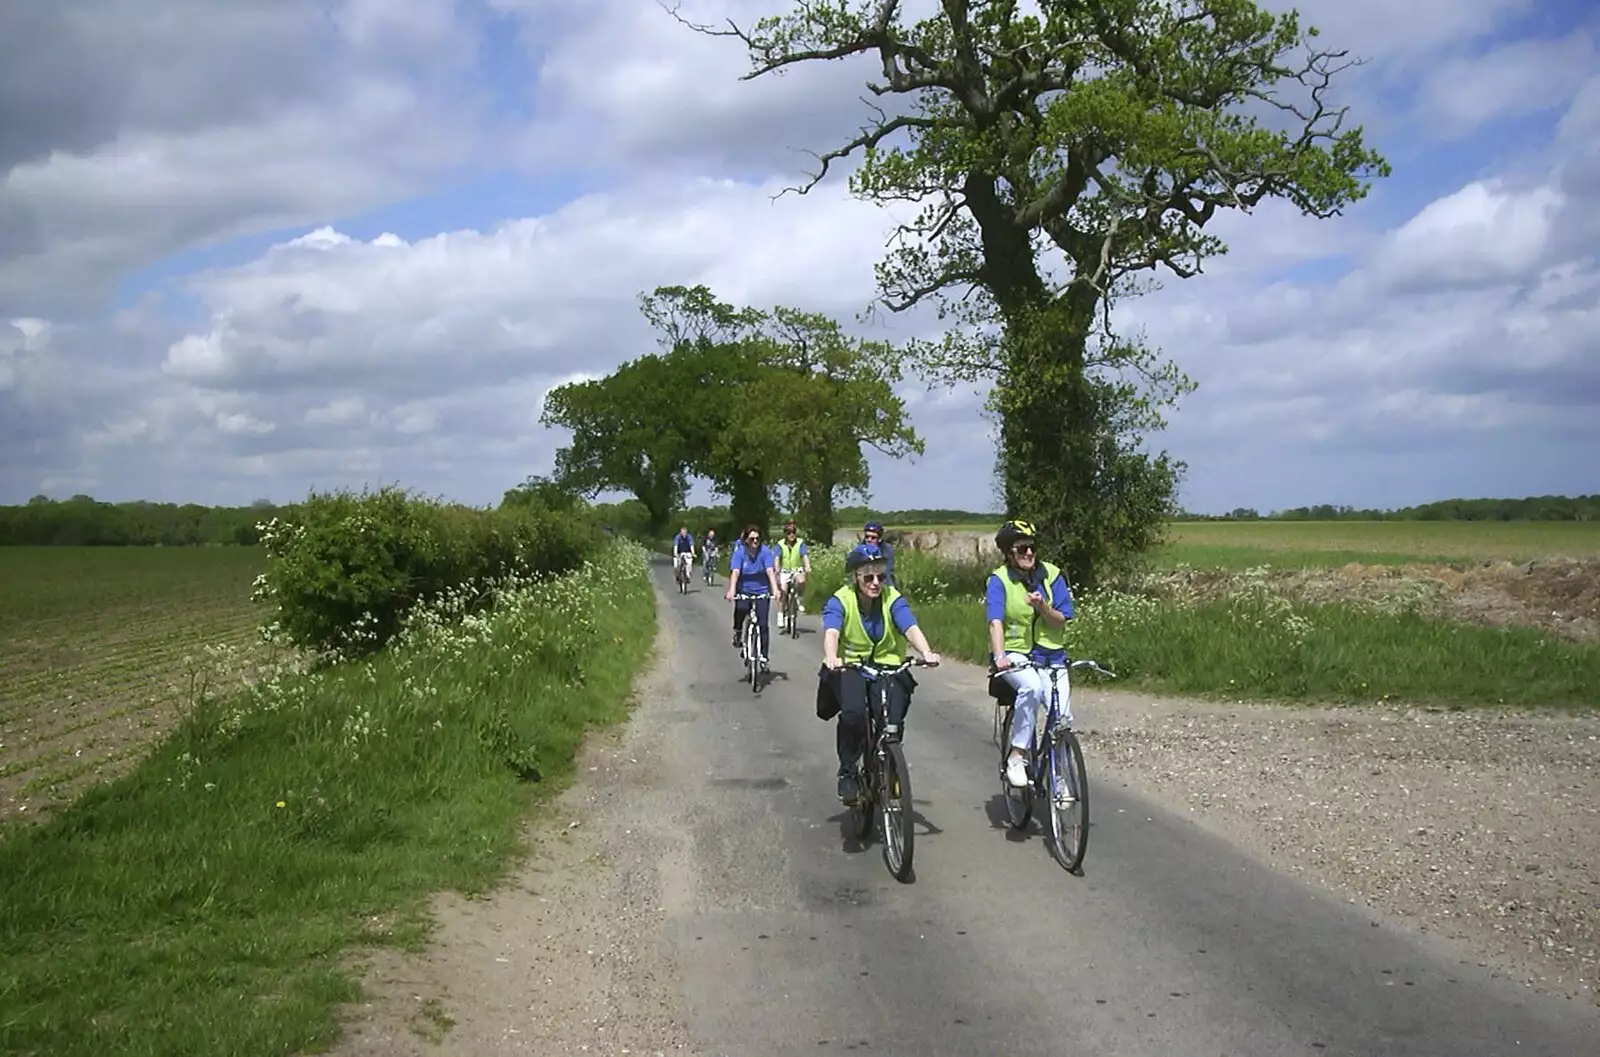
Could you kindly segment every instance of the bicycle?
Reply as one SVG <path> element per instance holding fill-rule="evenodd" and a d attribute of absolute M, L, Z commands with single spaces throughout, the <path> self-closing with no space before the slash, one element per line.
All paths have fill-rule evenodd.
<path fill-rule="evenodd" d="M 704 552 L 703 563 L 704 567 L 703 572 L 704 583 L 709 586 L 714 584 L 714 571 L 717 554 L 715 548 L 707 548 Z"/>
<path fill-rule="evenodd" d="M 753 693 L 759 693 L 762 688 L 760 683 L 761 663 L 759 648 L 760 631 L 756 617 L 755 600 L 770 597 L 766 595 L 735 594 L 735 602 L 746 601 L 751 603 L 746 609 L 740 628 L 740 642 L 741 662 L 745 665 Z"/>
<path fill-rule="evenodd" d="M 790 580 L 785 587 L 783 609 L 783 616 L 789 637 L 798 639 L 800 634 L 797 623 L 799 607 L 799 590 L 803 588 L 804 581 L 798 578 Z"/>
<path fill-rule="evenodd" d="M 1019 831 L 1031 821 L 1035 796 L 1050 803 L 1051 854 L 1068 873 L 1080 874 L 1089 830 L 1089 801 L 1086 772 L 1080 741 L 1070 723 L 1063 718 L 1060 706 L 1060 673 L 1084 668 L 1115 679 L 1115 674 L 1093 660 L 1084 659 L 1064 664 L 1014 663 L 1006 670 L 991 669 L 989 690 L 996 703 L 995 739 L 1000 749 L 1000 776 L 1010 827 Z M 1004 774 L 1010 751 L 1009 738 L 1001 735 L 1009 730 L 1015 710 L 1016 691 L 1002 676 L 1004 671 L 1031 668 L 1049 672 L 1050 700 L 1044 723 L 1038 725 L 1026 761 L 1029 784 L 1019 789 L 1011 785 Z"/>
<path fill-rule="evenodd" d="M 692 556 L 686 561 L 680 553 L 674 555 L 674 575 L 680 594 L 688 594 L 690 578 L 689 567 Z"/>
<path fill-rule="evenodd" d="M 859 795 L 850 808 L 855 821 L 855 833 L 858 840 L 866 840 L 876 821 L 883 835 L 883 855 L 886 867 L 897 880 L 904 882 L 911 876 L 914 853 L 914 832 L 911 815 L 913 803 L 909 773 L 902 746 L 901 730 L 879 716 L 886 708 L 881 686 L 868 688 L 867 724 L 868 728 L 867 748 L 854 770 Z M 860 670 L 870 683 L 897 675 L 911 667 L 932 667 L 918 658 L 909 658 L 899 665 L 883 667 L 863 662 L 847 662 L 840 667 Z"/>

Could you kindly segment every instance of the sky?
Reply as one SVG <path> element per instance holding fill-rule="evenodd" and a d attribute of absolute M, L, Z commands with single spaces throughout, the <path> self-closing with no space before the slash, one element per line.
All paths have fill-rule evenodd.
<path fill-rule="evenodd" d="M 929 313 L 859 315 L 875 296 L 873 269 L 898 214 L 850 197 L 842 171 L 805 196 L 775 194 L 807 177 L 810 155 L 846 141 L 871 116 L 861 101 L 871 61 L 818 64 L 743 83 L 748 58 L 736 41 L 693 34 L 648 0 L 6 0 L 0 26 L 0 503 L 41 495 L 230 504 L 301 499 L 308 491 L 394 483 L 473 504 L 488 504 L 530 474 L 548 473 L 566 436 L 538 425 L 545 392 L 657 349 L 636 299 L 659 284 L 706 284 L 725 302 L 827 311 L 864 336 L 896 341 L 936 332 Z M 1154 442 L 1187 463 L 1181 501 L 1203 513 L 1330 503 L 1392 508 L 1446 497 L 1600 493 L 1600 8 L 1577 0 L 1311 0 L 1298 8 L 1324 44 L 1362 57 L 1338 91 L 1395 171 L 1341 217 L 1317 222 L 1272 202 L 1212 224 L 1230 248 L 1204 272 L 1119 305 L 1116 326 L 1137 329 L 1199 383 Z M 995 509 L 992 430 L 978 390 L 902 386 L 925 455 L 872 461 L 873 507 Z M 700 23 L 782 12 L 791 0 L 685 0 L 682 13 Z"/>

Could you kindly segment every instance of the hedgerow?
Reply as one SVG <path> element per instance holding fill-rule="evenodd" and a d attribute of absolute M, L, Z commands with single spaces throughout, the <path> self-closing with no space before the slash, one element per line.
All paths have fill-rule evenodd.
<path fill-rule="evenodd" d="M 264 634 L 278 642 L 325 656 L 350 658 L 375 652 L 397 636 L 416 607 L 450 596 L 454 606 L 469 614 L 489 605 L 495 585 L 511 579 L 543 579 L 576 569 L 593 550 L 597 535 L 586 512 L 555 512 L 537 505 L 479 509 L 414 495 L 393 486 L 373 492 L 315 494 L 296 508 L 291 520 L 276 518 L 260 526 L 262 544 L 269 557 L 267 570 L 256 580 L 255 598 L 272 606 Z"/>

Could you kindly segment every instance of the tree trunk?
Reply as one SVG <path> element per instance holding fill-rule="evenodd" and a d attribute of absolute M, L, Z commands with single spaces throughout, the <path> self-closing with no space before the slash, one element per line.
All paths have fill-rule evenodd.
<path fill-rule="evenodd" d="M 735 526 L 735 533 L 743 533 L 750 524 L 756 526 L 765 536 L 769 531 L 775 512 L 770 487 L 762 476 L 751 472 L 735 470 L 729 479 L 730 514 Z"/>

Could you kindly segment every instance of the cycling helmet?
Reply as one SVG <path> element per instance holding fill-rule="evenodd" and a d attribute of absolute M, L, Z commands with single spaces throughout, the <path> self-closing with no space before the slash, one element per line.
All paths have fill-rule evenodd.
<path fill-rule="evenodd" d="M 792 529 L 797 530 L 797 526 L 795 521 L 791 519 L 784 523 L 783 530 L 787 532 Z"/>
<path fill-rule="evenodd" d="M 1030 521 L 1017 519 L 1004 522 L 1000 527 L 994 539 L 997 547 L 1004 553 L 1009 553 L 1012 547 L 1018 542 L 1024 540 L 1034 541 L 1036 535 L 1034 527 Z"/>
<path fill-rule="evenodd" d="M 883 561 L 884 557 L 880 548 L 874 544 L 863 543 L 856 546 L 848 553 L 845 563 L 846 573 L 853 573 L 861 567 Z"/>
<path fill-rule="evenodd" d="M 877 532 L 881 538 L 884 532 L 882 524 L 877 521 L 867 521 L 863 528 L 863 532 Z"/>

